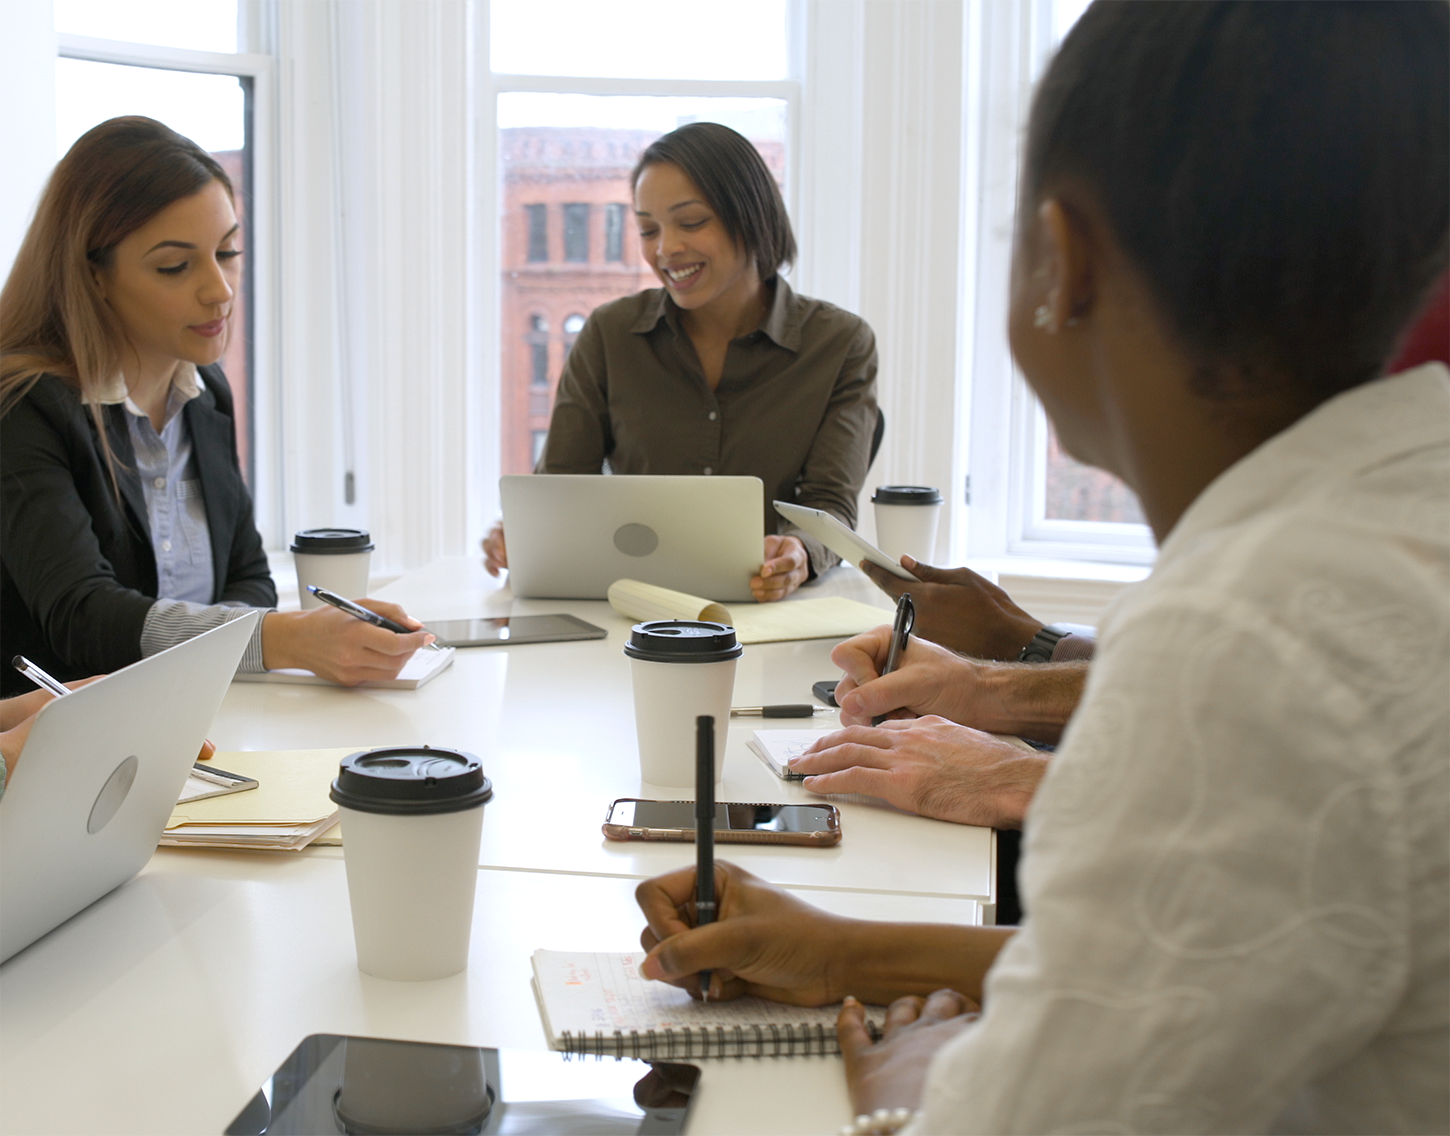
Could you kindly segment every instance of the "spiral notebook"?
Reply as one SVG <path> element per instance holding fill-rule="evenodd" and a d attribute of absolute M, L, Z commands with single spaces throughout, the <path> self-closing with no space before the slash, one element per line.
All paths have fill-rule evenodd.
<path fill-rule="evenodd" d="M 682 989 L 640 977 L 637 968 L 645 953 L 576 953 L 539 950 L 532 956 L 535 989 L 550 1047 L 572 1053 L 650 1059 L 839 1055 L 835 1024 L 840 1007 L 800 1008 L 749 996 L 728 1002 L 700 1003 Z M 885 1016 L 882 1007 L 867 1007 L 874 1033 Z"/>

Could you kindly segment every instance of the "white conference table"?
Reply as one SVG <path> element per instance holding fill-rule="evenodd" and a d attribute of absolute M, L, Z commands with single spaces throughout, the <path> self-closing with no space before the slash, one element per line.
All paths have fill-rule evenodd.
<path fill-rule="evenodd" d="M 691 862 L 688 845 L 605 842 L 598 828 L 614 797 L 653 795 L 638 779 L 627 663 L 621 650 L 629 624 L 602 603 L 516 600 L 483 573 L 475 556 L 438 561 L 379 591 L 424 619 L 567 610 L 610 630 L 608 640 L 461 650 L 449 670 L 416 692 L 234 683 L 210 736 L 222 750 L 431 743 L 478 753 L 497 793 L 486 814 L 469 969 L 436 983 L 393 983 L 370 978 L 356 969 L 341 848 L 277 854 L 161 849 L 139 876 L 0 967 L 0 1133 L 219 1133 L 305 1035 L 333 1032 L 535 1050 L 547 1046 L 530 984 L 533 950 L 633 950 L 643 921 L 632 898 L 636 880 Z M 980 924 L 994 899 L 991 832 L 923 820 L 874 803 L 844 801 L 842 845 L 836 850 L 731 847 L 725 854 L 830 911 L 858 917 Z M 838 1059 L 707 1061 L 689 1132 L 834 1132 L 851 1114 Z M 809 700 L 811 681 L 833 676 L 828 641 L 748 646 L 737 671 L 736 704 Z M 727 744 L 722 800 L 819 800 L 774 777 L 743 744 L 753 728 L 798 724 L 735 721 Z M 823 588 L 889 606 L 858 572 L 837 569 Z"/>

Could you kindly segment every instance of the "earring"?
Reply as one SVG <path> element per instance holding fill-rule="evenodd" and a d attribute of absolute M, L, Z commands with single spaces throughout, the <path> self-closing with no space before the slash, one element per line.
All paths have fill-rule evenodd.
<path fill-rule="evenodd" d="M 1042 329 L 1049 329 L 1052 322 L 1052 315 L 1046 304 L 1038 306 L 1035 310 L 1033 320 L 1035 328 Z"/>

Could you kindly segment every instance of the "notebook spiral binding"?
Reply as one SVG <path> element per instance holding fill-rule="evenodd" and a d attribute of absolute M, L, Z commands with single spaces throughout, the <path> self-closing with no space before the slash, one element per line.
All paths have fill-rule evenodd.
<path fill-rule="evenodd" d="M 561 1036 L 563 1053 L 570 1056 L 589 1056 L 657 1060 L 682 1060 L 694 1058 L 824 1056 L 839 1055 L 841 1051 L 834 1030 L 820 1024 L 775 1024 L 672 1030 L 619 1031 L 590 1033 L 565 1031 Z"/>

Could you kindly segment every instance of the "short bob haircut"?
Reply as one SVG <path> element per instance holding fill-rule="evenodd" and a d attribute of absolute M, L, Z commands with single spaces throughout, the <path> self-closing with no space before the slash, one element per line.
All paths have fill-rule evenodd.
<path fill-rule="evenodd" d="M 1379 376 L 1446 266 L 1450 203 L 1450 8 L 1443 0 L 1276 2 L 1197 0 L 1154 3 L 1096 0 L 1066 37 L 1037 91 L 1028 135 L 1024 182 L 1026 208 L 1058 186 L 1080 184 L 1098 200 L 1120 245 L 1144 279 L 1183 346 L 1197 362 L 1195 388 L 1209 398 L 1224 395 L 1224 377 L 1237 370 L 1251 392 L 1283 391 L 1310 406 Z"/>
<path fill-rule="evenodd" d="M 641 155 L 631 175 L 632 192 L 646 166 L 673 162 L 698 187 L 733 241 L 754 259 L 761 281 L 770 281 L 796 257 L 796 244 L 781 193 L 760 154 L 748 140 L 727 126 L 706 122 L 689 123 L 657 139 Z"/>

